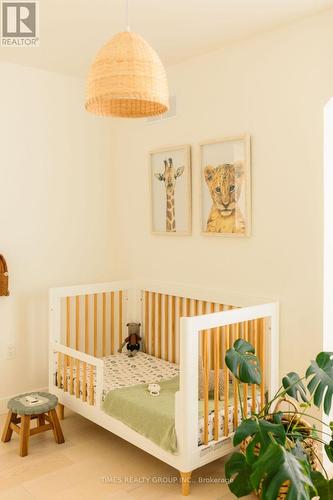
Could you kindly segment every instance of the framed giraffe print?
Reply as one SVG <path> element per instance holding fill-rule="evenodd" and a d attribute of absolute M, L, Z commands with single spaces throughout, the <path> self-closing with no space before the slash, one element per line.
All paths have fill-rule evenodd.
<path fill-rule="evenodd" d="M 178 146 L 156 150 L 149 153 L 150 161 L 151 222 L 152 233 L 159 235 L 191 235 L 191 179 L 190 146 L 188 145 Z"/>
<path fill-rule="evenodd" d="M 201 162 L 201 223 L 202 235 L 216 235 L 232 237 L 247 237 L 251 235 L 251 177 L 250 154 L 250 137 L 246 135 L 241 135 L 200 144 Z"/>

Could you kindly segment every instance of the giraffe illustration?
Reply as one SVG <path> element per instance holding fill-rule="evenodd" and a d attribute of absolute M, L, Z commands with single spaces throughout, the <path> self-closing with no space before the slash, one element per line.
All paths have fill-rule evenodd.
<path fill-rule="evenodd" d="M 184 166 L 176 168 L 173 165 L 172 157 L 167 160 L 164 160 L 164 165 L 165 165 L 163 173 L 156 173 L 154 174 L 157 180 L 164 182 L 166 191 L 166 232 L 176 232 L 175 204 L 175 192 L 176 182 L 177 178 L 183 174 L 184 170 Z"/>

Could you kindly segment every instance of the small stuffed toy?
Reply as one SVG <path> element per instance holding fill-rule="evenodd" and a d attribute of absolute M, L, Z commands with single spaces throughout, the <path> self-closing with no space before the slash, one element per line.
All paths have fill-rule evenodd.
<path fill-rule="evenodd" d="M 161 388 L 159 384 L 158 384 L 153 383 L 148 385 L 148 390 L 151 396 L 155 396 L 153 397 L 159 396 Z"/>
<path fill-rule="evenodd" d="M 119 346 L 118 352 L 121 353 L 123 348 L 124 348 L 125 344 L 127 344 L 127 349 L 129 358 L 130 357 L 134 357 L 140 349 L 141 346 L 140 343 L 141 340 L 143 345 L 142 337 L 141 339 L 140 335 L 140 331 L 141 323 L 129 323 L 126 325 L 128 328 L 128 336 L 123 342 L 121 346 L 120 348 Z"/>

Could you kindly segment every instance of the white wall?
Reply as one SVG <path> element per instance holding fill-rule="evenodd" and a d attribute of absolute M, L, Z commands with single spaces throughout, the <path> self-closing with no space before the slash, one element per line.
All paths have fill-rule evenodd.
<path fill-rule="evenodd" d="M 3 409 L 4 398 L 18 392 L 47 386 L 48 290 L 50 286 L 102 281 L 112 278 L 114 252 L 112 235 L 111 158 L 111 132 L 108 122 L 92 116 L 84 111 L 84 86 L 81 80 L 23 67 L 0 63 L 0 146 L 1 150 L 0 181 L 0 252 L 6 257 L 9 268 L 11 297 L 0 297 L 0 410 Z M 14 360 L 6 360 L 8 343 L 15 343 L 17 353 Z"/>
<path fill-rule="evenodd" d="M 333 184 L 333 96 L 325 107 L 324 120 L 324 342 L 325 350 L 329 351 L 333 351 L 333 306 L 332 308 L 333 300 L 333 198 L 332 194 Z"/>
<path fill-rule="evenodd" d="M 326 13 L 242 42 L 213 53 L 193 59 L 169 69 L 170 91 L 178 96 L 178 117 L 152 125 L 144 122 L 116 122 L 115 167 L 115 192 L 117 232 L 121 250 L 118 254 L 118 277 L 143 276 L 160 280 L 219 286 L 225 289 L 278 299 L 281 303 L 281 372 L 292 369 L 301 370 L 322 346 L 323 220 L 323 108 L 333 93 L 332 47 L 333 43 L 333 11 Z M 199 205 L 200 174 L 198 141 L 239 134 L 247 131 L 252 138 L 253 198 L 253 235 L 249 240 L 200 236 Z M 150 235 L 150 229 L 147 152 L 152 149 L 186 143 L 193 144 L 193 236 L 176 238 Z"/>
<path fill-rule="evenodd" d="M 333 181 L 333 99 L 332 97 L 325 107 L 324 120 L 324 316 L 324 350 L 333 352 L 333 310 L 332 306 L 333 302 L 333 199 L 332 195 Z M 333 470 L 333 465 L 325 455 L 323 456 L 325 468 Z M 324 420 L 329 425 L 333 417 L 333 410 L 332 408 L 329 417 L 324 416 Z"/>

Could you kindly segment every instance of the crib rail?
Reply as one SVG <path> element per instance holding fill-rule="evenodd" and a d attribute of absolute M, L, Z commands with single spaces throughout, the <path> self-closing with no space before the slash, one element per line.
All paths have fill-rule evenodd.
<path fill-rule="evenodd" d="M 122 342 L 124 326 L 123 322 L 126 292 L 121 290 L 83 295 L 78 295 L 74 297 L 66 297 L 61 299 L 62 316 L 61 335 L 62 339 L 65 340 L 65 345 L 85 352 L 97 357 L 113 354 Z"/>
<path fill-rule="evenodd" d="M 115 282 L 109 283 L 59 288 L 51 289 L 50 294 L 50 345 L 49 386 L 60 396 L 71 397 L 81 401 L 92 407 L 100 403 L 103 389 L 103 362 L 100 358 L 115 353 L 122 343 L 124 335 L 128 297 L 132 290 L 132 282 Z"/>
<path fill-rule="evenodd" d="M 244 339 L 252 344 L 258 357 L 262 374 L 261 386 L 242 384 L 242 411 L 246 419 L 249 412 L 254 412 L 263 407 L 265 403 L 265 375 L 266 369 L 265 356 L 265 338 L 267 334 L 266 323 L 266 318 L 259 318 L 254 320 L 237 323 L 199 332 L 203 355 L 203 373 L 204 413 L 203 444 L 208 445 L 209 388 L 209 371 L 214 369 L 214 416 L 213 427 L 214 441 L 219 439 L 220 420 L 219 411 L 220 407 L 219 392 L 220 383 L 223 382 L 224 408 L 224 414 L 223 433 L 226 438 L 239 424 L 239 407 L 238 392 L 240 388 L 238 380 L 230 374 L 225 364 L 225 353 L 234 343 L 238 339 Z M 232 425 L 230 425 L 228 416 L 231 396 L 232 389 L 233 408 Z M 213 348 L 209 350 L 209 341 Z"/>
<path fill-rule="evenodd" d="M 152 355 L 174 363 L 179 363 L 180 327 L 180 317 L 189 317 L 212 312 L 232 309 L 234 306 L 191 298 L 186 296 L 171 295 L 164 293 L 145 290 L 141 292 L 143 305 L 142 309 L 143 325 L 143 329 L 145 340 L 146 352 Z M 213 338 L 209 337 L 208 344 L 209 351 L 213 354 Z M 201 344 L 200 351 L 200 357 L 203 353 L 203 344 Z M 213 366 L 213 360 L 210 356 L 210 365 Z"/>
<path fill-rule="evenodd" d="M 126 309 L 128 297 L 128 287 L 132 284 L 124 282 L 117 283 L 90 285 L 78 287 L 68 287 L 51 290 L 51 338 L 63 345 L 96 357 L 102 357 L 115 353 L 121 344 L 124 337 Z"/>
<path fill-rule="evenodd" d="M 93 406 L 99 404 L 101 400 L 103 385 L 103 361 L 94 357 L 62 345 L 58 343 L 54 343 L 50 346 L 51 354 L 50 360 L 52 368 L 53 382 L 54 387 L 61 391 Z"/>
<path fill-rule="evenodd" d="M 230 392 L 229 373 L 225 366 L 224 361 L 225 352 L 237 338 L 244 338 L 254 345 L 259 358 L 263 374 L 263 379 L 260 386 L 243 386 L 242 405 L 245 409 L 245 414 L 255 410 L 264 403 L 266 389 L 269 395 L 277 389 L 278 361 L 278 305 L 273 303 L 248 307 L 218 311 L 213 310 L 212 306 L 210 314 L 181 318 L 180 351 L 180 389 L 176 396 L 176 421 L 177 435 L 180 441 L 180 449 L 187 452 L 189 463 L 194 464 L 191 455 L 197 455 L 199 447 L 197 442 L 199 417 L 198 388 L 198 368 L 200 353 L 202 351 L 203 363 L 204 420 L 203 427 L 203 449 L 213 451 L 217 445 L 231 434 L 239 422 L 237 397 L 238 383 L 234 378 L 231 385 L 234 395 L 232 422 L 230 426 L 228 418 L 231 396 Z M 214 406 L 213 441 L 209 440 L 209 371 L 212 365 L 214 372 Z M 224 382 L 224 421 L 223 432 L 221 437 L 219 417 L 219 379 L 223 375 Z M 246 403 L 250 397 L 249 412 Z M 222 375 L 220 369 L 222 365 Z"/>

